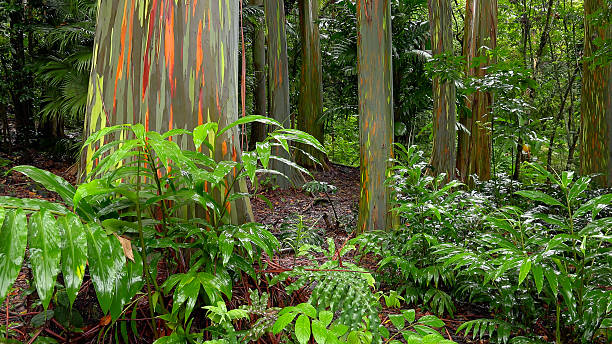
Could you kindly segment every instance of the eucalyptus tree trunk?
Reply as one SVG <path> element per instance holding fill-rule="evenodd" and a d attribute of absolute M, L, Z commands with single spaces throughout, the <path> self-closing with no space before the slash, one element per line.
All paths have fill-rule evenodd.
<path fill-rule="evenodd" d="M 324 139 L 324 124 L 321 119 L 323 111 L 322 92 L 322 72 L 320 42 L 318 23 L 319 0 L 299 0 L 299 10 L 301 41 L 302 62 L 299 103 L 298 129 L 308 133 L 315 137 L 319 142 L 323 143 Z M 325 164 L 325 154 L 310 146 L 298 145 L 299 148 L 313 157 L 322 164 Z M 304 166 L 313 167 L 316 165 L 312 159 L 298 150 L 296 158 L 297 162 Z"/>
<path fill-rule="evenodd" d="M 585 59 L 583 67 L 583 78 L 581 108 L 581 121 L 582 125 L 581 138 L 581 174 L 590 174 L 597 173 L 602 174 L 594 179 L 601 186 L 612 186 L 612 62 L 601 61 L 597 59 L 588 59 L 594 56 L 598 49 L 597 42 L 598 38 L 604 41 L 612 38 L 612 24 L 608 22 L 597 25 L 591 17 L 599 10 L 606 8 L 606 0 L 584 0 L 585 14 L 585 36 L 584 53 Z"/>
<path fill-rule="evenodd" d="M 446 181 L 455 179 L 456 159 L 456 91 L 454 81 L 442 80 L 436 76 L 433 80 L 433 148 L 430 165 L 432 165 L 434 174 L 446 173 Z M 449 0 L 429 0 L 429 12 L 432 46 L 433 55 L 453 54 L 451 18 L 451 9 Z"/>
<path fill-rule="evenodd" d="M 291 128 L 289 93 L 289 80 L 288 65 L 287 44 L 286 37 L 284 0 L 264 0 L 268 39 L 267 59 L 268 67 L 269 112 L 271 117 L 279 122 L 286 128 Z M 303 184 L 304 178 L 298 170 L 291 166 L 277 160 L 271 160 L 271 168 L 276 171 L 282 173 L 286 178 L 280 177 L 276 178 L 276 182 L 281 189 L 285 189 L 293 186 L 298 187 Z M 272 151 L 274 155 L 290 160 L 294 159 L 291 155 L 287 153 L 281 148 L 277 146 Z"/>
<path fill-rule="evenodd" d="M 390 188 L 385 185 L 385 180 L 388 176 L 390 164 L 389 159 L 393 157 L 393 100 L 392 62 L 391 5 L 389 0 L 358 0 L 357 7 L 358 33 L 357 47 L 358 55 L 358 76 L 360 127 L 360 171 L 361 189 L 360 194 L 358 228 L 359 232 L 390 229 L 393 225 L 393 217 L 391 211 Z"/>
<path fill-rule="evenodd" d="M 180 0 L 174 1 L 105 0 L 99 2 L 92 68 L 89 88 L 87 113 L 84 131 L 87 136 L 107 126 L 128 123 L 142 123 L 147 130 L 162 132 L 176 128 L 191 129 L 206 122 L 215 121 L 221 129 L 238 118 L 238 29 L 239 17 L 238 4 L 235 0 L 201 1 Z M 214 158 L 218 160 L 240 160 L 241 156 L 237 129 L 232 129 L 217 139 Z M 242 198 L 232 203 L 230 215 L 234 224 L 252 220 L 252 212 L 249 200 Z M 94 147 L 87 147 L 83 155 L 84 171 L 91 171 L 93 163 L 89 157 L 93 152 Z M 193 144 L 187 136 L 175 138 L 177 144 L 184 149 L 193 149 Z M 244 180 L 234 187 L 235 192 L 247 192 Z"/>
<path fill-rule="evenodd" d="M 267 96 L 267 83 L 265 67 L 266 63 L 265 24 L 263 18 L 256 18 L 252 33 L 252 45 L 253 65 L 255 84 L 253 93 L 254 105 L 254 115 L 267 116 L 268 109 Z M 250 149 L 255 149 L 255 143 L 263 141 L 266 137 L 266 125 L 259 122 L 253 122 L 251 129 L 251 145 Z M 253 6 L 263 7 L 263 0 L 250 0 L 250 5 Z"/>
<path fill-rule="evenodd" d="M 477 175 L 480 180 L 489 180 L 491 176 L 492 134 L 492 121 L 493 115 L 492 111 L 493 97 L 491 93 L 478 91 L 468 96 L 466 107 L 471 110 L 471 114 L 461 114 L 460 121 L 470 133 L 460 130 L 457 155 L 457 168 L 460 178 L 467 182 L 471 175 Z M 483 47 L 491 49 L 496 48 L 497 22 L 497 0 L 466 0 L 466 8 L 465 29 L 463 50 L 467 61 L 467 75 L 478 78 L 484 77 L 486 73 L 486 68 L 493 62 Z M 485 56 L 485 62 L 475 66 L 473 62 Z"/>

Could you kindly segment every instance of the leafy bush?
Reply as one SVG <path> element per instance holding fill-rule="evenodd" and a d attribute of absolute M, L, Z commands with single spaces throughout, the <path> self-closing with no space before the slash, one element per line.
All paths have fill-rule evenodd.
<path fill-rule="evenodd" d="M 179 129 L 162 134 L 145 131 L 142 125 L 121 125 L 105 128 L 89 137 L 84 146 L 97 142 L 103 142 L 93 155 L 86 181 L 75 188 L 57 175 L 29 166 L 20 166 L 13 168 L 60 195 L 65 204 L 54 203 L 42 200 L 0 197 L 0 267 L 0 299 L 4 299 L 20 270 L 27 244 L 36 289 L 45 309 L 49 306 L 55 288 L 57 276 L 61 272 L 71 308 L 86 272 L 86 263 L 102 312 L 109 313 L 115 321 L 125 311 L 124 307 L 145 285 L 152 320 L 157 312 L 172 330 L 188 335 L 193 319 L 189 317 L 198 303 L 218 307 L 224 298 L 231 299 L 233 278 L 243 272 L 255 277 L 253 264 L 263 251 L 271 257 L 279 245 L 277 239 L 257 223 L 234 224 L 229 210 L 233 201 L 249 195 L 234 192 L 234 186 L 249 178 L 257 188 L 256 173 L 266 172 L 269 160 L 278 158 L 270 154 L 273 145 L 288 147 L 287 140 L 295 140 L 322 148 L 316 140 L 307 134 L 282 128 L 270 134 L 266 141 L 258 144 L 255 152 L 245 153 L 241 161 L 215 161 L 215 142 L 224 132 L 237 125 L 255 120 L 278 126 L 278 122 L 259 116 L 248 116 L 220 130 L 215 123 L 207 123 L 190 131 Z M 196 151 L 181 149 L 170 137 L 179 135 L 191 136 Z M 159 286 L 158 261 L 163 260 L 170 274 Z M 172 295 L 172 309 L 166 309 L 163 298 Z"/>

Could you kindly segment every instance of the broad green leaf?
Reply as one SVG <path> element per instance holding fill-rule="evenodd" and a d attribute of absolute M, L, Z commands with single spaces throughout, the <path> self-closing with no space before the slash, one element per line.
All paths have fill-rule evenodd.
<path fill-rule="evenodd" d="M 532 268 L 532 272 L 534 277 L 535 285 L 536 283 L 537 292 L 539 293 L 542 291 L 544 279 L 543 274 L 543 270 L 541 266 L 536 264 L 534 264 Z"/>
<path fill-rule="evenodd" d="M 406 320 L 402 314 L 390 314 L 389 317 L 389 319 L 393 324 L 396 328 L 396 329 L 400 330 L 404 328 L 405 326 L 405 320 Z"/>
<path fill-rule="evenodd" d="M 61 267 L 67 295 L 72 306 L 75 300 L 84 276 L 87 259 L 87 240 L 83 224 L 75 215 L 71 214 L 59 218 L 57 223 L 63 230 L 63 238 Z"/>
<path fill-rule="evenodd" d="M 57 203 L 53 203 L 45 200 L 39 199 L 34 199 L 20 198 L 5 196 L 0 196 L 0 208 L 5 207 L 14 208 L 18 208 L 22 209 L 26 211 L 39 211 L 43 209 L 48 210 L 56 214 L 67 214 L 69 211 L 63 206 Z"/>
<path fill-rule="evenodd" d="M 184 129 L 176 128 L 178 129 L 173 129 L 166 132 L 161 135 L 161 136 L 163 139 L 167 139 L 168 137 L 180 135 L 189 135 L 193 134 L 189 131 L 185 129 Z"/>
<path fill-rule="evenodd" d="M 90 224 L 86 230 L 88 251 L 88 260 L 91 277 L 101 309 L 106 314 L 110 308 L 116 280 L 120 277 L 124 268 L 126 259 L 119 241 L 113 236 L 107 236 L 99 225 L 95 224 Z"/>
<path fill-rule="evenodd" d="M 20 208 L 13 211 L 9 211 L 5 214 L 4 219 L 0 228 L 0 301 L 4 300 L 8 293 L 12 285 L 17 278 L 21 269 L 27 243 L 27 222 L 25 214 Z"/>
<path fill-rule="evenodd" d="M 296 321 L 295 326 L 295 334 L 297 339 L 300 344 L 306 344 L 310 340 L 311 334 L 310 320 L 305 314 L 301 314 Z"/>
<path fill-rule="evenodd" d="M 270 125 L 277 126 L 282 128 L 282 125 L 277 121 L 271 118 L 265 116 L 257 115 L 248 115 L 250 116 L 245 116 L 231 123 L 227 126 L 222 129 L 217 133 L 217 137 L 219 137 L 229 130 L 239 125 L 245 124 L 253 122 L 258 122 Z"/>
<path fill-rule="evenodd" d="M 218 244 L 221 252 L 223 261 L 223 265 L 224 265 L 228 262 L 232 255 L 234 250 L 234 240 L 228 233 L 224 232 L 219 235 Z"/>
<path fill-rule="evenodd" d="M 124 271 L 122 271 L 120 276 L 115 283 L 115 290 L 112 296 L 111 311 L 111 316 L 113 321 L 119 318 L 125 305 L 140 291 L 144 283 L 143 280 L 143 265 L 142 258 L 136 249 L 131 249 L 134 257 L 134 261 L 128 260 Z"/>
<path fill-rule="evenodd" d="M 517 194 L 535 201 L 537 201 L 553 206 L 566 206 L 554 198 L 540 191 L 534 190 L 523 190 L 521 191 L 514 192 Z"/>
<path fill-rule="evenodd" d="M 569 191 L 568 196 L 569 200 L 573 203 L 575 202 L 577 197 L 581 194 L 587 189 L 590 182 L 590 178 L 586 177 L 581 177 L 574 183 Z"/>
<path fill-rule="evenodd" d="M 548 282 L 552 292 L 555 296 L 558 294 L 558 281 L 557 276 L 553 270 L 546 269 L 545 271 L 544 269 L 544 275 L 545 275 Z"/>
<path fill-rule="evenodd" d="M 324 326 L 326 327 L 330 325 L 333 319 L 333 313 L 325 310 L 326 311 L 323 311 L 319 312 L 319 319 Z"/>
<path fill-rule="evenodd" d="M 193 140 L 196 150 L 199 150 L 202 144 L 205 143 L 210 150 L 215 150 L 208 142 L 209 133 L 214 137 L 218 129 L 218 124 L 215 122 L 207 122 L 207 123 L 200 125 L 194 129 L 193 134 Z"/>
<path fill-rule="evenodd" d="M 243 164 L 247 174 L 251 182 L 252 184 L 253 182 L 254 184 L 257 167 L 257 156 L 255 152 L 245 152 L 247 153 L 243 153 L 242 158 Z"/>
<path fill-rule="evenodd" d="M 75 188 L 64 179 L 48 171 L 31 166 L 25 165 L 13 167 L 13 170 L 17 171 L 27 176 L 36 182 L 41 184 L 50 191 L 57 192 L 68 206 L 72 206 L 72 202 L 75 192 Z"/>
<path fill-rule="evenodd" d="M 29 245 L 30 260 L 32 265 L 32 270 L 38 295 L 45 310 L 47 309 L 53 293 L 58 272 L 61 255 L 60 240 L 59 230 L 54 217 L 48 212 L 43 211 L 35 214 L 30 218 Z"/>
<path fill-rule="evenodd" d="M 121 130 L 128 128 L 128 125 L 124 124 L 120 124 L 122 125 L 117 125 L 103 128 L 89 136 L 84 143 L 82 149 L 84 149 L 91 144 L 101 139 L 105 136 L 113 132 Z"/>
<path fill-rule="evenodd" d="M 174 296 L 174 301 L 172 309 L 172 312 L 174 315 L 182 304 L 186 303 L 185 310 L 185 320 L 187 321 L 194 307 L 198 297 L 201 283 L 200 280 L 193 275 L 189 274 L 185 274 L 175 291 Z"/>
<path fill-rule="evenodd" d="M 435 316 L 431 315 L 426 315 L 418 319 L 417 323 L 437 328 L 439 327 L 443 327 L 445 325 L 444 322 Z"/>
<path fill-rule="evenodd" d="M 302 303 L 295 306 L 295 309 L 306 315 L 311 318 L 316 318 L 317 312 L 315 308 L 309 303 Z"/>
<path fill-rule="evenodd" d="M 416 317 L 416 312 L 414 309 L 411 309 L 407 310 L 401 311 L 405 319 L 410 323 L 414 322 L 414 321 Z"/>
<path fill-rule="evenodd" d="M 104 180 L 99 179 L 95 179 L 89 182 L 79 185 L 73 199 L 74 206 L 77 208 L 80 206 L 79 204 L 83 198 L 90 196 L 97 195 L 106 194 L 110 194 L 114 192 L 114 188 L 108 186 Z"/>
<path fill-rule="evenodd" d="M 277 334 L 284 330 L 284 329 L 288 324 L 292 322 L 295 317 L 296 317 L 297 313 L 293 312 L 287 312 L 287 313 L 280 315 L 275 322 L 273 326 L 272 330 L 274 334 Z"/>
<path fill-rule="evenodd" d="M 316 343 L 321 344 L 325 344 L 328 332 L 324 324 L 319 320 L 313 320 L 312 323 L 312 333 Z"/>
<path fill-rule="evenodd" d="M 270 143 L 266 142 L 265 143 L 257 142 L 256 145 L 256 151 L 260 161 L 261 161 L 263 168 L 266 169 L 268 168 L 270 156 L 271 154 L 271 147 Z"/>
<path fill-rule="evenodd" d="M 531 261 L 529 258 L 525 258 L 521 266 L 519 273 L 518 285 L 520 286 L 520 285 L 524 280 L 527 276 L 531 269 L 532 262 Z"/>

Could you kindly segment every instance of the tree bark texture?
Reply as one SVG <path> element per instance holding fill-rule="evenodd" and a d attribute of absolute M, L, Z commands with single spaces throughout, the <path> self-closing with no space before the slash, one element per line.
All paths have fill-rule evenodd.
<path fill-rule="evenodd" d="M 298 129 L 310 134 L 322 143 L 324 140 L 324 124 L 321 118 L 323 114 L 322 83 L 322 71 L 320 41 L 318 24 L 319 0 L 299 0 L 299 14 L 300 22 L 302 62 L 299 101 L 299 106 Z M 304 145 L 298 145 L 299 148 L 319 161 L 320 163 L 325 164 L 325 154 L 312 147 Z M 297 162 L 304 166 L 310 167 L 314 167 L 315 163 L 307 155 L 303 154 L 298 151 L 296 158 Z"/>
<path fill-rule="evenodd" d="M 267 51 L 268 73 L 269 109 L 270 116 L 281 123 L 286 128 L 291 128 L 289 89 L 288 56 L 287 51 L 286 30 L 285 26 L 286 22 L 283 0 L 265 0 L 265 12 L 268 35 L 268 47 Z M 304 183 L 304 178 L 298 170 L 284 163 L 277 160 L 271 160 L 271 168 L 276 171 L 282 173 L 286 178 L 281 177 L 276 179 L 278 186 L 282 189 L 286 189 L 293 186 L 299 187 Z M 288 154 L 282 148 L 277 146 L 272 151 L 274 155 L 287 159 L 293 159 L 292 154 Z"/>
<path fill-rule="evenodd" d="M 388 176 L 390 164 L 389 160 L 393 157 L 393 100 L 392 62 L 391 5 L 389 0 L 358 0 L 357 5 L 358 33 L 357 49 L 358 53 L 358 85 L 360 128 L 360 173 L 361 189 L 360 193 L 358 227 L 359 232 L 390 229 L 393 225 L 393 217 L 391 212 L 390 189 L 385 185 L 385 181 Z"/>
<path fill-rule="evenodd" d="M 88 107 L 84 131 L 87 136 L 105 127 L 117 124 L 142 123 L 147 130 L 162 132 L 176 128 L 191 129 L 201 124 L 213 121 L 221 128 L 238 119 L 238 30 L 239 19 L 238 2 L 231 0 L 208 1 L 200 0 L 106 0 L 99 2 L 92 68 L 88 96 Z M 217 140 L 214 159 L 239 161 L 241 157 L 238 132 L 237 128 L 228 131 Z M 239 223 L 253 220 L 249 199 L 240 199 L 229 205 L 232 222 Z M 90 172 L 95 162 L 87 158 L 94 152 L 94 147 L 86 147 L 83 159 L 85 170 Z M 188 137 L 182 136 L 174 139 L 182 149 L 193 149 L 193 144 Z M 235 192 L 247 192 L 245 180 L 234 186 Z"/>
<path fill-rule="evenodd" d="M 581 108 L 581 118 L 582 128 L 580 141 L 581 145 L 581 174 L 601 174 L 594 179 L 601 186 L 612 186 L 612 63 L 604 64 L 588 60 L 598 49 L 596 42 L 598 38 L 604 40 L 612 38 L 612 26 L 610 22 L 596 27 L 589 16 L 606 7 L 606 0 L 585 0 L 584 4 L 585 12 L 585 38 L 584 51 L 585 61 L 583 65 L 583 78 Z"/>
<path fill-rule="evenodd" d="M 457 169 L 462 180 L 467 181 L 471 175 L 477 175 L 480 180 L 489 180 L 491 176 L 492 132 L 492 114 L 493 94 L 486 92 L 478 91 L 468 96 L 466 107 L 471 110 L 471 113 L 462 114 L 460 121 L 470 133 L 460 130 L 459 135 L 457 157 Z M 488 56 L 486 62 L 475 65 L 474 61 L 488 54 L 484 47 L 495 50 L 497 31 L 497 0 L 467 0 L 466 5 L 465 32 L 463 50 L 467 60 L 467 75 L 478 78 L 484 77 L 486 73 L 486 67 L 494 61 Z"/>
<path fill-rule="evenodd" d="M 434 174 L 446 173 L 446 181 L 455 179 L 456 159 L 456 91 L 454 81 L 445 81 L 436 76 L 433 80 L 433 149 L 431 159 L 431 164 L 433 168 Z M 453 54 L 451 18 L 451 6 L 449 0 L 429 0 L 429 14 L 433 55 L 448 54 Z"/>

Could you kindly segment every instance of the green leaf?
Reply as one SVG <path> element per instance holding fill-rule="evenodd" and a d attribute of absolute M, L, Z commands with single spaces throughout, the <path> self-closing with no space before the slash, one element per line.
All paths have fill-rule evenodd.
<path fill-rule="evenodd" d="M 265 143 L 257 142 L 256 145 L 256 151 L 264 169 L 267 169 L 269 164 L 269 160 L 271 153 L 271 147 L 270 143 L 266 142 Z"/>
<path fill-rule="evenodd" d="M 125 265 L 125 257 L 120 243 L 114 236 L 108 237 L 99 225 L 95 224 L 91 224 L 86 232 L 87 237 L 88 255 L 89 269 L 96 294 L 102 311 L 106 314 L 110 308 L 116 280 L 120 277 Z"/>
<path fill-rule="evenodd" d="M 125 305 L 140 291 L 144 283 L 142 278 L 143 274 L 143 265 L 142 258 L 137 250 L 133 248 L 132 251 L 134 257 L 134 261 L 128 260 L 125 269 L 115 283 L 115 290 L 112 296 L 111 307 L 111 316 L 113 321 L 117 320 L 122 313 Z"/>
<path fill-rule="evenodd" d="M 0 301 L 4 300 L 8 293 L 10 288 L 18 276 L 21 269 L 23 259 L 27 243 L 27 225 L 25 213 L 20 209 L 16 210 L 7 212 L 0 228 Z M 2 216 L 3 211 L 0 211 L 0 219 Z"/>
<path fill-rule="evenodd" d="M 554 198 L 540 191 L 534 190 L 523 190 L 521 191 L 514 192 L 517 194 L 535 201 L 537 201 L 553 206 L 566 206 Z"/>
<path fill-rule="evenodd" d="M 44 308 L 46 310 L 51 299 L 55 285 L 56 278 L 59 271 L 59 265 L 61 256 L 59 231 L 54 218 L 50 213 L 43 211 L 33 215 L 30 220 L 29 243 L 30 260 L 32 265 L 32 270 L 36 286 L 37 292 Z"/>
<path fill-rule="evenodd" d="M 313 320 L 312 323 L 312 333 L 316 343 L 321 344 L 325 344 L 328 332 L 325 325 L 319 320 Z"/>
<path fill-rule="evenodd" d="M 220 137 L 224 133 L 232 128 L 236 126 L 253 122 L 258 122 L 270 125 L 277 126 L 282 128 L 282 125 L 277 121 L 271 118 L 265 116 L 257 115 L 248 115 L 250 116 L 245 116 L 231 123 L 227 126 L 222 129 L 217 133 L 217 137 Z"/>
<path fill-rule="evenodd" d="M 532 262 L 531 261 L 529 258 L 525 258 L 521 266 L 519 273 L 518 285 L 520 286 L 520 285 L 524 280 L 527 276 L 531 269 Z"/>
<path fill-rule="evenodd" d="M 551 289 L 552 293 L 556 296 L 558 293 L 558 281 L 557 276 L 553 270 L 550 270 L 546 269 L 545 271 L 544 269 L 544 273 Z"/>
<path fill-rule="evenodd" d="M 307 315 L 301 314 L 296 321 L 295 326 L 295 334 L 297 339 L 300 344 L 306 344 L 310 340 L 311 332 L 310 321 Z"/>
<path fill-rule="evenodd" d="M 333 319 L 333 313 L 329 311 L 325 310 L 319 313 L 319 319 L 324 326 L 326 327 L 330 325 Z"/>
<path fill-rule="evenodd" d="M 389 317 L 389 319 L 398 330 L 402 330 L 405 326 L 405 319 L 403 315 L 401 314 L 390 314 Z"/>
<path fill-rule="evenodd" d="M 416 312 L 414 309 L 411 309 L 402 311 L 404 317 L 409 323 L 413 323 L 416 318 Z"/>
<path fill-rule="evenodd" d="M 36 182 L 41 184 L 50 191 L 57 192 L 68 206 L 72 206 L 72 202 L 75 192 L 75 188 L 64 179 L 48 171 L 31 166 L 25 165 L 13 167 L 13 170 L 17 171 L 27 176 Z"/>
<path fill-rule="evenodd" d="M 196 150 L 199 150 L 202 144 L 205 143 L 210 150 L 215 150 L 212 146 L 208 141 L 209 133 L 214 137 L 218 129 L 218 124 L 215 122 L 208 122 L 198 126 L 194 129 L 193 134 L 193 140 Z"/>
<path fill-rule="evenodd" d="M 53 203 L 45 200 L 39 199 L 30 199 L 24 198 L 24 199 L 6 196 L 0 196 L 0 208 L 4 207 L 17 208 L 21 208 L 28 211 L 39 211 L 45 209 L 57 214 L 67 214 L 68 210 L 63 206 L 57 203 Z"/>
<path fill-rule="evenodd" d="M 63 230 L 63 241 L 61 258 L 62 266 L 62 272 L 67 295 L 70 301 L 70 306 L 74 303 L 84 276 L 87 259 L 87 240 L 83 224 L 75 215 L 70 214 L 66 216 L 59 218 L 57 223 Z"/>
<path fill-rule="evenodd" d="M 532 273 L 534 277 L 535 285 L 536 283 L 537 292 L 539 293 L 542 291 L 544 278 L 543 275 L 543 270 L 541 266 L 539 265 L 533 265 L 532 269 Z"/>
<path fill-rule="evenodd" d="M 247 174 L 252 184 L 255 180 L 255 176 L 257 168 L 257 156 L 255 152 L 245 152 L 247 153 L 243 153 L 242 158 L 243 163 Z"/>
<path fill-rule="evenodd" d="M 219 237 L 218 242 L 221 253 L 222 254 L 223 264 L 224 265 L 229 261 L 233 253 L 234 249 L 234 240 L 230 235 L 225 232 L 224 232 L 219 235 Z"/>
<path fill-rule="evenodd" d="M 316 318 L 317 312 L 315 308 L 309 303 L 302 303 L 295 306 L 296 310 L 306 315 L 311 318 Z"/>
<path fill-rule="evenodd" d="M 288 324 L 292 322 L 295 317 L 296 317 L 297 313 L 293 312 L 287 312 L 287 313 L 280 315 L 274 324 L 272 330 L 275 335 L 281 332 Z"/>
<path fill-rule="evenodd" d="M 426 315 L 418 319 L 417 323 L 425 325 L 436 328 L 445 326 L 444 322 L 437 317 L 432 315 Z"/>

